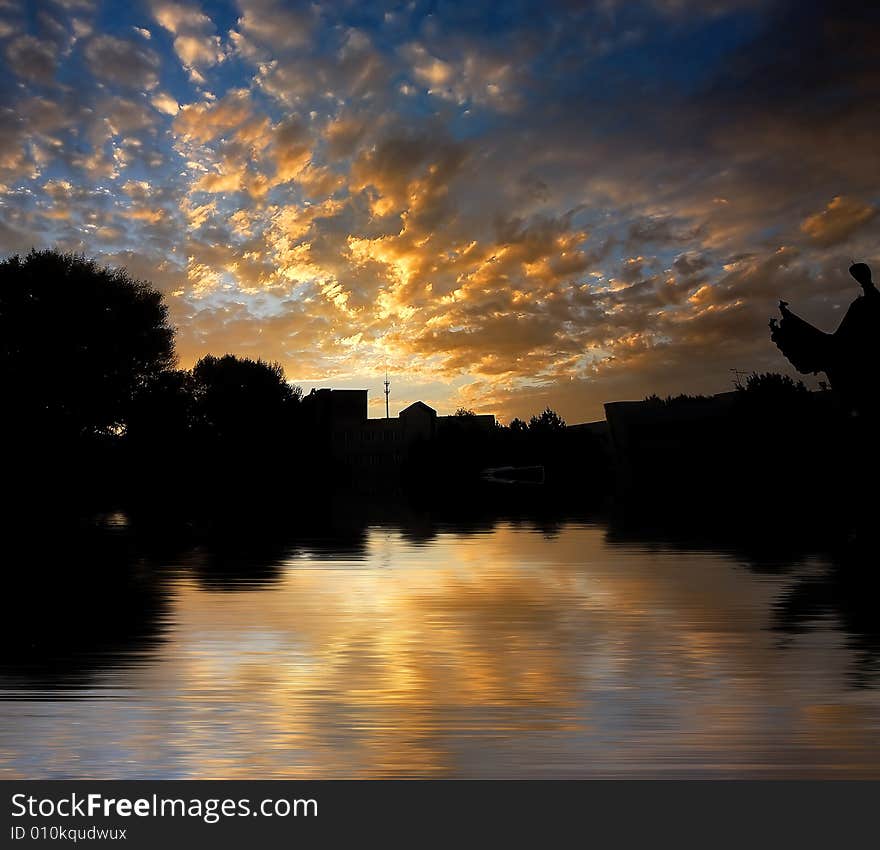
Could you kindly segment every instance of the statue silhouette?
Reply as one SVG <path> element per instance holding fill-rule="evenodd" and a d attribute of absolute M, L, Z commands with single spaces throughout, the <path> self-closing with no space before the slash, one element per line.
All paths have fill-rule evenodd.
<path fill-rule="evenodd" d="M 836 331 L 830 334 L 823 332 L 789 310 L 787 301 L 779 301 L 781 320 L 770 319 L 771 338 L 790 362 L 801 374 L 825 372 L 831 386 L 852 414 L 864 416 L 878 413 L 878 382 L 877 378 L 880 325 L 880 293 L 873 283 L 870 267 L 863 263 L 856 263 L 849 268 L 850 273 L 862 287 L 863 292 L 850 306 Z"/>

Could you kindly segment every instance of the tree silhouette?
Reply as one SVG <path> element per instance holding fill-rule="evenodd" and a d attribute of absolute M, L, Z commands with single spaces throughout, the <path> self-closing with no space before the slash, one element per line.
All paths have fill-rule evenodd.
<path fill-rule="evenodd" d="M 538 416 L 532 416 L 528 426 L 530 431 L 540 433 L 550 433 L 564 431 L 566 424 L 564 419 L 555 411 L 548 407 Z"/>
<path fill-rule="evenodd" d="M 712 398 L 702 395 L 680 394 L 674 396 L 670 395 L 662 397 L 655 393 L 645 396 L 644 402 L 657 406 L 664 406 L 669 407 L 688 404 L 696 402 L 708 402 Z"/>
<path fill-rule="evenodd" d="M 258 438 L 263 441 L 280 435 L 289 424 L 302 394 L 301 388 L 291 386 L 285 379 L 283 369 L 279 364 L 227 354 L 221 357 L 208 355 L 199 360 L 192 371 L 192 388 L 196 429 L 222 443 L 231 443 Z"/>
<path fill-rule="evenodd" d="M 188 370 L 167 370 L 134 396 L 129 415 L 126 436 L 128 442 L 142 446 L 151 443 L 165 444 L 180 441 L 191 428 L 194 416 L 193 377 Z"/>
<path fill-rule="evenodd" d="M 739 382 L 736 386 L 737 391 L 747 393 L 765 398 L 776 398 L 785 400 L 800 396 L 808 392 L 807 388 L 801 380 L 796 381 L 788 375 L 767 372 L 769 373 L 752 373 L 747 376 L 744 384 Z"/>
<path fill-rule="evenodd" d="M 76 438 L 121 433 L 125 430 L 134 399 L 175 363 L 174 335 L 161 294 L 146 283 L 132 279 L 124 270 L 113 270 L 79 256 L 51 251 L 32 251 L 23 259 L 17 255 L 0 262 L 0 384 L 14 414 L 5 424 L 24 434 L 46 433 Z"/>
<path fill-rule="evenodd" d="M 161 470 L 174 469 L 179 475 L 190 471 L 194 444 L 193 435 L 194 407 L 192 374 L 188 371 L 170 370 L 161 375 L 135 396 L 122 442 L 128 496 L 153 502 L 157 499 L 166 506 L 174 493 L 178 499 L 185 494 L 179 488 L 169 487 L 166 476 L 159 474 Z"/>
<path fill-rule="evenodd" d="M 227 517 L 267 518 L 286 509 L 290 499 L 299 496 L 297 468 L 303 457 L 297 415 L 301 390 L 288 384 L 280 364 L 226 354 L 220 357 L 207 355 L 193 367 L 191 379 L 192 404 L 191 451 L 189 461 L 193 484 L 192 495 L 199 508 L 215 521 Z"/>

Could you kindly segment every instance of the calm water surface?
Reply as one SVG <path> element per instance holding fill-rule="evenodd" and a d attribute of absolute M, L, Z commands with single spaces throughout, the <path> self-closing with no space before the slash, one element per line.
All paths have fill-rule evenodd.
<path fill-rule="evenodd" d="M 0 687 L 0 776 L 9 777 L 317 778 L 348 777 L 880 776 L 880 691 L 876 675 L 876 629 L 858 619 L 830 565 L 817 556 L 759 563 L 735 552 L 615 537 L 603 524 L 571 523 L 549 529 L 503 522 L 477 530 L 368 527 L 349 540 L 307 540 L 218 554 L 200 547 L 173 556 L 133 554 L 126 546 L 100 565 L 94 586 L 65 591 L 47 607 L 19 596 L 18 643 L 4 654 Z M 53 555 L 63 570 L 64 546 Z"/>

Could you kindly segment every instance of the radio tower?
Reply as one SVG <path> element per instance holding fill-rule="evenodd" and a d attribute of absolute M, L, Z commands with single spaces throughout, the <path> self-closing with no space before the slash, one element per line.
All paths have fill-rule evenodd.
<path fill-rule="evenodd" d="M 390 418 L 389 406 L 390 388 L 390 382 L 388 378 L 387 368 L 386 366 L 385 375 L 384 386 L 384 390 L 386 401 L 386 419 Z"/>

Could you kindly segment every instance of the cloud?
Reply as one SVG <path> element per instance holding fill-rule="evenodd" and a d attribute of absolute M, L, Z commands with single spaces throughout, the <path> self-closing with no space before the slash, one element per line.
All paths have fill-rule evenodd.
<path fill-rule="evenodd" d="M 97 112 L 96 116 L 101 126 L 106 127 L 110 134 L 117 136 L 126 136 L 152 127 L 156 118 L 146 105 L 144 101 L 136 97 L 114 95 L 99 98 L 96 102 Z"/>
<path fill-rule="evenodd" d="M 237 24 L 239 33 L 249 40 L 279 50 L 301 47 L 306 44 L 311 34 L 315 18 L 313 7 L 307 3 L 295 4 L 283 3 L 278 0 L 239 0 L 238 4 L 241 11 Z"/>
<path fill-rule="evenodd" d="M 275 131 L 274 143 L 275 147 L 276 178 L 280 183 L 296 178 L 308 164 L 311 158 L 311 147 L 312 141 L 307 126 L 294 116 L 281 123 Z"/>
<path fill-rule="evenodd" d="M 71 11 L 91 12 L 95 10 L 97 4 L 97 0 L 51 0 L 52 3 L 66 10 Z"/>
<path fill-rule="evenodd" d="M 32 165 L 26 147 L 27 135 L 25 126 L 21 120 L 11 115 L 3 115 L 4 120 L 0 120 L 0 179 L 15 181 L 32 171 Z"/>
<path fill-rule="evenodd" d="M 124 87 L 142 90 L 150 90 L 156 87 L 159 81 L 158 74 L 160 64 L 158 55 L 148 47 L 130 40 L 104 34 L 96 36 L 87 43 L 84 53 L 90 70 L 95 77 Z"/>
<path fill-rule="evenodd" d="M 163 92 L 158 92 L 152 96 L 151 101 L 152 105 L 159 111 L 167 115 L 173 116 L 177 115 L 180 107 L 176 99 L 167 93 Z"/>
<path fill-rule="evenodd" d="M 116 7 L 112 32 L 101 14 L 83 15 L 77 38 L 36 16 L 16 16 L 3 47 L 7 72 L 18 54 L 23 65 L 0 90 L 0 243 L 56 244 L 129 261 L 169 293 L 185 361 L 212 349 L 255 353 L 281 360 L 292 377 L 360 382 L 382 361 L 438 395 L 425 399 L 444 409 L 463 405 L 524 416 L 550 403 L 571 421 L 600 416 L 602 400 L 658 393 L 726 389 L 730 368 L 785 369 L 765 330 L 779 296 L 821 327 L 832 329 L 854 293 L 844 271 L 851 255 L 871 260 L 880 182 L 876 148 L 880 120 L 870 108 L 880 92 L 871 46 L 878 35 L 877 13 L 855 3 L 736 2 L 546 3 L 526 17 L 513 8 L 490 16 L 488 3 L 384 7 L 240 0 L 236 17 L 225 20 L 202 4 L 156 1 L 149 40 L 137 15 Z"/>
<path fill-rule="evenodd" d="M 208 173 L 200 177 L 193 186 L 193 190 L 211 193 L 236 192 L 242 189 L 244 185 L 246 170 L 242 168 L 235 168 L 231 170 L 220 170 Z"/>
<path fill-rule="evenodd" d="M 370 122 L 366 116 L 340 115 L 328 123 L 324 132 L 328 156 L 334 159 L 348 158 L 356 149 L 364 137 L 368 130 Z"/>
<path fill-rule="evenodd" d="M 174 39 L 175 50 L 186 68 L 203 67 L 208 67 L 222 61 L 223 54 L 220 48 L 219 36 L 207 37 L 196 35 L 181 35 Z"/>
<path fill-rule="evenodd" d="M 173 42 L 174 50 L 193 81 L 201 85 L 205 81 L 201 72 L 223 61 L 225 54 L 212 21 L 206 14 L 196 7 L 186 4 L 159 0 L 152 4 L 153 15 L 158 23 L 174 36 Z"/>
<path fill-rule="evenodd" d="M 57 71 L 58 63 L 57 51 L 51 41 L 42 40 L 31 35 L 21 35 L 13 40 L 6 46 L 5 55 L 10 68 L 18 75 L 35 83 L 47 84 L 52 82 Z"/>
<path fill-rule="evenodd" d="M 25 253 L 34 247 L 40 247 L 40 241 L 35 241 L 34 236 L 27 233 L 19 228 L 9 224 L 0 217 L 0 250 L 5 255 Z"/>
<path fill-rule="evenodd" d="M 415 43 L 405 46 L 403 53 L 411 67 L 413 79 L 430 94 L 463 105 L 474 104 L 489 105 L 502 110 L 514 110 L 520 105 L 520 99 L 514 87 L 515 81 L 514 70 L 509 57 L 495 56 L 483 49 L 467 49 L 447 61 L 431 54 L 423 45 Z"/>
<path fill-rule="evenodd" d="M 210 18 L 194 5 L 175 2 L 166 2 L 166 0 L 155 0 L 151 5 L 151 10 L 156 21 L 165 29 L 173 35 L 186 31 L 194 31 L 203 30 L 213 27 Z"/>
<path fill-rule="evenodd" d="M 321 201 L 332 195 L 345 186 L 345 176 L 325 166 L 307 166 L 297 173 L 297 179 L 303 190 L 306 198 L 312 201 Z"/>
<path fill-rule="evenodd" d="M 350 187 L 355 191 L 366 190 L 373 193 L 372 206 L 374 213 L 381 215 L 399 211 L 413 201 L 427 201 L 434 187 L 441 187 L 441 192 L 463 163 L 467 148 L 453 140 L 436 128 L 433 134 L 428 130 L 416 131 L 406 128 L 393 128 L 367 150 L 361 152 L 352 164 Z"/>
<path fill-rule="evenodd" d="M 857 231 L 876 217 L 878 212 L 878 207 L 852 198 L 836 196 L 829 203 L 825 209 L 806 218 L 801 224 L 801 230 L 812 240 L 818 244 L 827 247 L 845 242 Z"/>
<path fill-rule="evenodd" d="M 206 143 L 220 136 L 227 136 L 253 116 L 250 94 L 244 89 L 232 90 L 217 102 L 205 101 L 184 105 L 177 114 L 173 123 L 175 132 L 187 140 Z"/>

